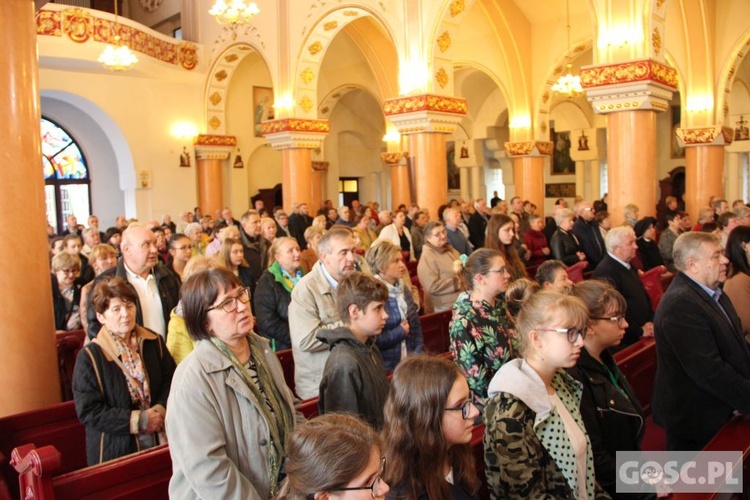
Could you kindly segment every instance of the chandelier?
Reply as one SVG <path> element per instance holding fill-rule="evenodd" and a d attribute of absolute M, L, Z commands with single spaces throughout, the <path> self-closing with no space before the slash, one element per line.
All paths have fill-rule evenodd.
<path fill-rule="evenodd" d="M 216 0 L 209 12 L 210 15 L 214 16 L 217 22 L 221 25 L 230 25 L 233 27 L 248 24 L 253 17 L 261 11 L 254 1 L 246 4 L 244 0 L 230 0 L 228 4 L 225 0 Z"/>
<path fill-rule="evenodd" d="M 569 61 L 566 66 L 567 70 L 567 74 L 560 76 L 555 84 L 550 88 L 559 95 L 564 95 L 568 98 L 573 97 L 583 92 L 580 81 L 580 76 L 572 74 L 572 65 Z M 567 34 L 567 55 L 570 59 L 570 25 L 569 0 L 566 2 L 567 8 L 567 24 L 566 28 Z"/>
<path fill-rule="evenodd" d="M 114 35 L 114 44 L 108 44 L 97 60 L 105 67 L 112 71 L 119 72 L 126 71 L 132 68 L 139 60 L 136 56 L 122 40 L 119 34 Z M 115 20 L 113 29 L 115 33 L 119 32 L 117 20 L 118 16 L 118 0 L 114 0 L 114 8 Z"/>

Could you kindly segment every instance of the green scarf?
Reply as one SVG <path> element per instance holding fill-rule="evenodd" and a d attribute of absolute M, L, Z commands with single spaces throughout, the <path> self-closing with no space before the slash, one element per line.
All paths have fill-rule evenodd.
<path fill-rule="evenodd" d="M 283 270 L 277 260 L 267 269 L 274 277 L 276 281 L 284 287 L 286 291 L 291 293 L 296 283 L 304 274 L 300 268 L 293 278 L 287 271 Z"/>
<path fill-rule="evenodd" d="M 286 439 L 291 433 L 294 423 L 294 415 L 285 403 L 284 398 L 268 369 L 263 353 L 264 348 L 253 335 L 248 335 L 247 339 L 250 345 L 251 355 L 254 362 L 258 378 L 258 387 L 254 382 L 244 366 L 225 343 L 216 337 L 211 337 L 212 344 L 229 359 L 235 367 L 258 402 L 259 408 L 266 420 L 270 431 L 271 443 L 269 450 L 269 461 L 268 465 L 271 497 L 275 496 L 279 476 L 284 458 L 284 448 Z M 273 414 L 269 410 L 266 399 L 269 401 Z"/>

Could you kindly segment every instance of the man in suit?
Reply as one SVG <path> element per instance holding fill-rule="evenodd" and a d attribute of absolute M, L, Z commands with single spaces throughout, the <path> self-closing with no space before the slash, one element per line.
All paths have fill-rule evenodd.
<path fill-rule="evenodd" d="M 475 201 L 475 212 L 470 216 L 468 226 L 470 235 L 469 239 L 474 248 L 480 248 L 484 246 L 484 244 L 486 229 L 489 218 L 485 199 L 480 198 Z"/>
<path fill-rule="evenodd" d="M 292 236 L 296 238 L 300 246 L 300 249 L 307 249 L 307 243 L 304 238 L 304 232 L 312 223 L 312 219 L 309 215 L 309 209 L 307 203 L 302 202 L 298 205 L 293 203 L 292 213 L 289 217 L 289 228 Z"/>
<path fill-rule="evenodd" d="M 742 325 L 729 298 L 722 294 L 720 284 L 725 280 L 728 261 L 723 254 L 719 240 L 714 234 L 699 232 L 687 232 L 678 237 L 673 250 L 674 260 L 678 273 L 659 304 L 655 319 L 655 332 L 658 365 L 653 390 L 652 405 L 655 422 L 666 429 L 667 445 L 668 450 L 699 450 L 737 413 L 750 414 L 750 348 L 743 336 Z"/>
<path fill-rule="evenodd" d="M 443 213 L 443 217 L 447 233 L 448 242 L 461 254 L 470 255 L 472 251 L 471 245 L 459 228 L 459 226 L 461 219 L 461 214 L 458 208 L 448 208 Z"/>
<path fill-rule="evenodd" d="M 579 242 L 589 264 L 589 269 L 595 269 L 604 256 L 605 252 L 605 244 L 598 226 L 594 221 L 595 213 L 591 203 L 587 201 L 581 201 L 575 204 L 575 210 L 576 218 L 572 230 Z"/>
<path fill-rule="evenodd" d="M 643 336 L 653 336 L 654 329 L 653 322 L 653 312 L 650 299 L 636 269 L 630 265 L 630 261 L 636 256 L 637 246 L 635 234 L 631 226 L 622 226 L 611 229 L 607 234 L 605 242 L 607 253 L 593 272 L 593 279 L 601 279 L 608 282 L 622 294 L 627 303 L 625 319 L 628 324 L 620 348 L 633 344 Z"/>

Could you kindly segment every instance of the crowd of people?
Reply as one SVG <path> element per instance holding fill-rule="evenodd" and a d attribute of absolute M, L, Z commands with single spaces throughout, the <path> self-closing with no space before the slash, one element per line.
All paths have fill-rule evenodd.
<path fill-rule="evenodd" d="M 236 220 L 228 207 L 212 218 L 193 211 L 144 224 L 118 217 L 115 226 L 101 233 L 94 215 L 82 229 L 72 215 L 63 234 L 50 240 L 52 296 L 57 330 L 86 329 L 89 341 L 76 362 L 73 385 L 76 410 L 86 429 L 88 463 L 93 465 L 168 441 L 174 466 L 169 493 L 178 497 L 299 498 L 358 498 L 357 492 L 377 498 L 475 498 L 479 488 L 470 442 L 475 424 L 485 423 L 484 443 L 487 485 L 492 498 L 615 498 L 615 453 L 640 448 L 646 420 L 637 396 L 614 362 L 613 353 L 645 336 L 655 336 L 659 362 L 652 406 L 655 421 L 665 429 L 669 450 L 700 450 L 735 413 L 750 413 L 750 291 L 750 209 L 740 202 L 730 210 L 726 200 L 712 199 L 695 226 L 669 197 L 662 222 L 639 215 L 638 207 L 627 205 L 623 226 L 612 226 L 605 198 L 594 202 L 577 199 L 572 210 L 562 198 L 546 220 L 534 213 L 536 206 L 517 197 L 506 202 L 494 197 L 489 208 L 484 199 L 441 205 L 435 221 L 416 205 L 381 211 L 376 203 L 335 208 L 328 201 L 313 218 L 304 204 L 294 206 L 292 213 L 255 206 Z M 419 314 L 452 310 L 449 332 L 452 361 L 425 352 Z M 676 275 L 655 312 L 639 274 L 661 265 Z M 275 351 L 292 349 L 295 379 L 294 393 L 287 385 Z M 296 409 L 300 399 L 317 398 L 320 416 L 306 423 Z M 573 284 L 566 268 L 582 265 L 593 278 Z M 407 263 L 416 261 L 416 275 L 410 274 Z"/>

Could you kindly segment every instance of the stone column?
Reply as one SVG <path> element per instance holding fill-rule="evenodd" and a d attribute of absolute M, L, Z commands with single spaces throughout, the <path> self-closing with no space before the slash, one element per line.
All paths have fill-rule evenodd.
<path fill-rule="evenodd" d="M 465 166 L 467 167 L 458 167 L 459 171 L 460 181 L 460 197 L 464 200 L 468 202 L 471 197 L 471 193 L 470 184 L 471 180 L 470 177 L 471 167 Z"/>
<path fill-rule="evenodd" d="M 576 190 L 576 194 L 582 196 L 584 200 L 592 200 L 589 196 L 589 190 L 587 183 L 587 174 L 584 161 L 575 161 Z"/>
<path fill-rule="evenodd" d="M 329 166 L 329 162 L 325 161 L 313 161 L 312 164 L 311 183 L 312 187 L 310 206 L 310 213 L 314 214 L 320 209 L 325 198 L 326 173 L 327 173 Z"/>
<path fill-rule="evenodd" d="M 409 175 L 408 168 L 405 160 L 407 152 L 388 152 L 386 153 L 380 153 L 384 163 L 390 172 L 391 194 L 391 208 L 395 210 L 400 204 L 404 204 L 408 207 L 411 203 Z"/>
<path fill-rule="evenodd" d="M 735 199 L 745 198 L 742 194 L 742 177 L 740 167 L 740 154 L 736 152 L 731 152 L 727 151 L 727 173 L 726 196 L 730 203 Z"/>
<path fill-rule="evenodd" d="M 267 121 L 262 124 L 262 134 L 268 141 L 274 149 L 282 151 L 282 189 L 283 207 L 287 213 L 291 213 L 293 203 L 308 203 L 311 207 L 313 198 L 312 161 L 312 150 L 321 146 L 322 141 L 330 130 L 330 126 L 328 120 L 316 120 L 297 118 L 286 118 L 282 119 Z"/>
<path fill-rule="evenodd" d="M 545 199 L 544 180 L 545 157 L 551 156 L 553 147 L 552 142 L 542 141 L 526 141 L 522 142 L 505 142 L 506 154 L 511 158 L 513 168 L 514 196 L 518 196 L 524 200 L 529 200 L 537 206 L 537 214 L 544 216 L 544 203 Z"/>
<path fill-rule="evenodd" d="M 712 127 L 688 128 L 677 129 L 677 136 L 679 145 L 685 148 L 686 161 L 685 166 L 685 200 L 686 210 L 693 220 L 697 220 L 699 209 L 706 206 L 710 197 L 715 196 L 724 197 L 724 146 L 732 143 L 733 137 L 733 129 L 717 125 Z M 733 200 L 729 200 L 730 206 Z"/>
<path fill-rule="evenodd" d="M 581 71 L 581 82 L 596 114 L 608 114 L 607 127 L 607 149 L 609 208 L 614 226 L 624 222 L 624 206 L 632 202 L 639 207 L 641 217 L 655 215 L 657 202 L 656 113 L 667 110 L 677 83 L 676 70 L 651 58 L 612 64 L 584 67 Z"/>
<path fill-rule="evenodd" d="M 236 137 L 221 135 L 199 135 L 194 142 L 196 155 L 198 194 L 198 204 L 204 214 L 214 214 L 225 206 L 224 195 L 223 170 L 237 143 Z"/>
<path fill-rule="evenodd" d="M 591 180 L 591 199 L 588 201 L 599 199 L 601 198 L 601 185 L 600 164 L 599 160 L 593 160 L 588 162 L 589 172 L 589 177 Z"/>
<path fill-rule="evenodd" d="M 384 104 L 384 113 L 391 121 L 401 135 L 409 135 L 409 154 L 412 159 L 416 188 L 416 201 L 421 208 L 429 210 L 432 219 L 436 217 L 439 206 L 446 203 L 448 189 L 446 147 L 446 135 L 453 133 L 457 125 L 467 112 L 466 100 L 460 98 L 426 94 L 414 96 L 400 97 L 386 100 Z"/>
<path fill-rule="evenodd" d="M 3 385 L 0 395 L 0 417 L 44 407 L 59 402 L 61 398 L 55 338 L 46 224 L 44 182 L 41 175 L 40 112 L 34 2 L 27 0 L 7 0 L 0 3 L 0 39 L 6 49 L 0 52 L 0 112 L 4 118 L 4 125 L 0 129 L 0 138 L 5 146 L 0 153 L 2 164 L 13 168 L 13 173 L 7 172 L 0 182 L 0 208 L 6 220 L 23 221 L 24 230 L 19 231 L 8 224 L 3 233 L 8 244 L 0 255 L 0 264 L 3 270 L 3 286 L 0 290 L 0 325 L 0 379 Z"/>

